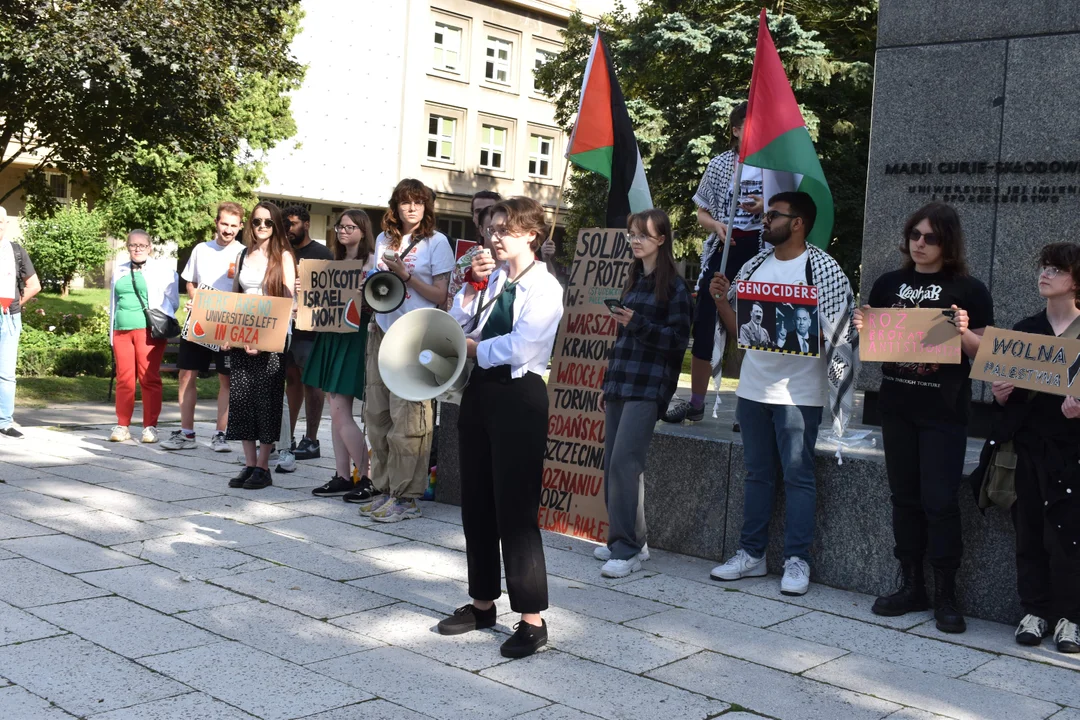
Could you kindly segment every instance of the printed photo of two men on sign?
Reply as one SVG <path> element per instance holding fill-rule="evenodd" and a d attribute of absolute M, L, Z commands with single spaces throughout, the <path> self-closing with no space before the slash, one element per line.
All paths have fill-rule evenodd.
<path fill-rule="evenodd" d="M 820 356 L 820 336 L 816 288 L 801 286 L 774 286 L 768 290 L 799 287 L 800 292 L 761 292 L 756 283 L 740 283 L 737 288 L 736 312 L 738 329 L 737 342 L 739 348 L 813 357 Z"/>

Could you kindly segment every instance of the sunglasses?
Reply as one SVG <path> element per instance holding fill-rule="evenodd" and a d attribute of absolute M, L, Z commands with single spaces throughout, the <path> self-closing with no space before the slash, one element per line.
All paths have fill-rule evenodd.
<path fill-rule="evenodd" d="M 783 213 L 773 210 L 771 210 L 763 214 L 763 219 L 771 223 L 780 217 L 792 218 L 793 219 L 799 217 L 798 215 Z"/>
<path fill-rule="evenodd" d="M 938 246 L 941 242 L 939 237 L 934 233 L 922 233 L 916 229 L 912 229 L 908 235 L 908 241 L 912 243 L 918 242 L 921 237 L 927 246 Z"/>
<path fill-rule="evenodd" d="M 252 228 L 266 228 L 271 229 L 275 226 L 272 219 L 263 219 L 255 218 L 250 221 Z"/>

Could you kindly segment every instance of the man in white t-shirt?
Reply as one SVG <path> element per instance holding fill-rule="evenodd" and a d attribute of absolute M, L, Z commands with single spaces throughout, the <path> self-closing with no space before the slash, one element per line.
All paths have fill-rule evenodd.
<path fill-rule="evenodd" d="M 710 573 L 714 580 L 730 580 L 767 574 L 765 558 L 775 490 L 775 458 L 780 458 L 784 476 L 786 504 L 785 533 L 785 569 L 780 591 L 787 595 L 803 595 L 809 584 L 809 552 L 815 526 L 816 483 L 814 468 L 814 450 L 826 400 L 829 395 L 824 358 L 748 350 L 741 367 L 736 416 L 741 427 L 746 470 L 743 526 L 738 553 Z M 785 284 L 808 284 L 812 282 L 811 254 L 821 252 L 807 247 L 806 240 L 816 218 L 816 205 L 807 193 L 792 192 L 775 195 L 764 218 L 764 240 L 773 246 L 748 263 L 738 279 Z M 736 314 L 729 299 L 729 281 L 718 275 L 709 287 L 721 321 L 729 334 L 736 331 Z"/>
<path fill-rule="evenodd" d="M 229 452 L 229 446 L 225 438 L 228 419 L 229 383 L 228 353 L 217 348 L 212 348 L 180 338 L 177 366 L 179 371 L 179 401 L 181 413 L 181 429 L 174 432 L 159 445 L 165 450 L 180 450 L 193 449 L 197 446 L 194 428 L 194 419 L 197 396 L 196 382 L 200 372 L 208 372 L 212 360 L 216 367 L 219 384 L 217 403 L 216 431 L 209 445 L 215 452 Z M 198 288 L 232 291 L 238 258 L 244 245 L 236 239 L 243 226 L 244 210 L 238 203 L 225 202 L 219 205 L 216 218 L 216 231 L 214 239 L 200 244 L 194 248 L 181 275 L 186 284 L 187 294 L 192 298 Z"/>

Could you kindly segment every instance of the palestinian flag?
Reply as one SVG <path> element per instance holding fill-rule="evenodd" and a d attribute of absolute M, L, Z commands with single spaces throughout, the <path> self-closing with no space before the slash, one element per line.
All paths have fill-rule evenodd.
<path fill-rule="evenodd" d="M 608 52 L 597 30 L 585 71 L 577 120 L 565 155 L 569 161 L 581 168 L 600 174 L 609 180 L 609 195 L 607 207 L 607 227 L 625 227 L 627 215 L 653 207 L 643 165 L 630 119 Z"/>
<path fill-rule="evenodd" d="M 810 194 L 817 207 L 817 218 L 807 242 L 825 250 L 831 238 L 834 218 L 833 199 L 817 154 L 767 26 L 765 9 L 760 12 L 759 29 L 746 118 L 741 143 L 740 154 L 745 164 L 762 169 L 766 204 L 770 195 L 786 190 L 798 190 Z"/>

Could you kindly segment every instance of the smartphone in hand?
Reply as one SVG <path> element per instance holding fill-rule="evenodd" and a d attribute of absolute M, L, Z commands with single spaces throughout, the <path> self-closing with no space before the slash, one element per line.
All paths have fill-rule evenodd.
<path fill-rule="evenodd" d="M 607 307 L 609 311 L 613 311 L 617 309 L 625 309 L 625 307 L 621 301 L 617 299 L 607 299 L 603 302 Z"/>

